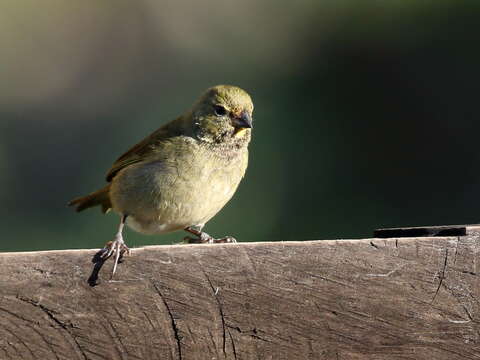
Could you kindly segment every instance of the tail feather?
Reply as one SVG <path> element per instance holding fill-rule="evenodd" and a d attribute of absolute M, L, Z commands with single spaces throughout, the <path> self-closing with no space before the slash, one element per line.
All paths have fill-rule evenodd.
<path fill-rule="evenodd" d="M 79 212 L 85 209 L 96 206 L 100 205 L 103 213 L 108 212 L 112 207 L 109 195 L 110 184 L 109 184 L 103 188 L 88 195 L 81 197 L 76 198 L 72 200 L 68 203 L 68 206 L 75 206 L 76 211 Z"/>

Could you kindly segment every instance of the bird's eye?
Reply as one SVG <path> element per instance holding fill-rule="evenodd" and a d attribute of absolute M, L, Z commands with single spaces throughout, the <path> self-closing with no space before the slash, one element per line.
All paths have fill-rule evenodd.
<path fill-rule="evenodd" d="M 223 116 L 227 114 L 227 110 L 223 106 L 219 105 L 215 105 L 214 108 L 215 114 L 218 116 Z"/>

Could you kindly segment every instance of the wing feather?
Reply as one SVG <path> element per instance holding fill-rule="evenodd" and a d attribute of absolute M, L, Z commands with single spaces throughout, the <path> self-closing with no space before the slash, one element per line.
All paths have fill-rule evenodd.
<path fill-rule="evenodd" d="M 162 142 L 173 137 L 181 135 L 181 130 L 182 118 L 178 118 L 173 121 L 166 124 L 161 127 L 148 136 L 143 140 L 135 145 L 117 159 L 108 172 L 105 179 L 110 182 L 120 170 L 133 164 L 144 161 L 146 159 L 151 155 L 159 151 L 159 148 Z"/>

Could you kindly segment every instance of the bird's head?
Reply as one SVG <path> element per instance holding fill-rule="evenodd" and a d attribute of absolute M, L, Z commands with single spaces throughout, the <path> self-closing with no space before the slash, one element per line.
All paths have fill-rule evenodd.
<path fill-rule="evenodd" d="M 228 85 L 219 85 L 209 89 L 201 96 L 192 109 L 192 117 L 195 135 L 201 140 L 210 143 L 230 143 L 238 145 L 248 144 L 251 136 L 253 104 L 251 99 L 247 92 L 237 87 Z"/>

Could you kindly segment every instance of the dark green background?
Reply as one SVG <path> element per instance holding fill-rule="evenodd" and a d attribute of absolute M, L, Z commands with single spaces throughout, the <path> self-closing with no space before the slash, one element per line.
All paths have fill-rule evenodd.
<path fill-rule="evenodd" d="M 64 206 L 68 200 L 103 186 L 105 172 L 121 153 L 152 131 L 184 111 L 205 88 L 220 83 L 236 84 L 250 92 L 255 104 L 255 127 L 248 173 L 234 198 L 205 228 L 214 235 L 232 234 L 242 241 L 325 239 L 370 236 L 374 228 L 399 226 L 479 222 L 480 216 L 480 105 L 480 6 L 478 1 L 253 1 L 97 1 L 23 1 L 7 1 L 0 3 L 0 212 L 1 236 L 0 251 L 100 247 L 114 235 L 118 220 L 117 215 L 102 216 L 98 208 L 78 214 Z M 175 242 L 183 239 L 183 232 L 160 236 L 146 236 L 127 231 L 126 238 L 130 246 Z"/>

